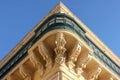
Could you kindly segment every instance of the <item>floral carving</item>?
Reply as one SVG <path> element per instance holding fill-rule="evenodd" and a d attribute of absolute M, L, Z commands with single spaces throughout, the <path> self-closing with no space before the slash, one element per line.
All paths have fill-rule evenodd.
<path fill-rule="evenodd" d="M 38 47 L 38 49 L 41 55 L 46 62 L 46 63 L 45 67 L 50 68 L 52 67 L 52 59 L 50 55 L 48 50 L 45 48 L 44 44 L 40 44 Z"/>
<path fill-rule="evenodd" d="M 80 54 L 81 50 L 81 46 L 79 42 L 77 42 L 77 43 L 74 47 L 71 53 L 68 57 L 68 60 L 67 65 L 70 69 L 74 67 L 75 66 L 75 62 L 76 62 L 78 57 Z"/>
<path fill-rule="evenodd" d="M 101 72 L 102 71 L 101 66 L 99 66 L 90 74 L 89 75 L 89 79 L 92 80 L 96 80 Z"/>
<path fill-rule="evenodd" d="M 31 54 L 31 58 L 30 58 L 32 63 L 33 63 L 35 70 L 39 70 L 41 72 L 40 76 L 42 76 L 44 72 L 44 68 L 43 64 L 39 61 L 37 56 L 33 53 Z"/>
<path fill-rule="evenodd" d="M 56 54 L 56 56 L 55 61 L 60 64 L 63 64 L 61 63 L 65 62 L 65 56 L 64 58 L 65 54 L 64 56 L 66 49 L 65 47 L 66 41 L 64 37 L 63 33 L 57 33 L 56 38 L 55 45 L 56 43 L 56 48 L 54 50 Z"/>
<path fill-rule="evenodd" d="M 31 80 L 31 75 L 28 73 L 27 72 L 23 66 L 21 65 L 19 69 L 19 71 L 23 78 L 26 78 L 27 80 Z"/>
<path fill-rule="evenodd" d="M 77 64 L 75 70 L 78 75 L 82 75 L 80 74 L 82 73 L 84 68 L 86 68 L 86 66 L 89 62 L 91 59 L 91 55 L 89 54 L 85 54 L 87 55 L 82 56 L 79 63 Z"/>

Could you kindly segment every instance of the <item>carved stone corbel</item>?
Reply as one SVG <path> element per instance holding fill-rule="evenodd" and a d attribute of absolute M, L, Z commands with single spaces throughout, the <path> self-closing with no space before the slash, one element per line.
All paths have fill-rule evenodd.
<path fill-rule="evenodd" d="M 23 66 L 22 64 L 19 69 L 19 71 L 20 73 L 23 78 L 24 79 L 31 80 L 31 75 L 28 73 L 26 71 Z"/>
<path fill-rule="evenodd" d="M 30 58 L 29 58 L 31 62 L 34 67 L 36 66 L 36 61 L 34 55 L 34 54 L 31 50 L 30 54 L 31 52 Z"/>
<path fill-rule="evenodd" d="M 45 47 L 44 44 L 40 44 L 38 47 L 39 52 L 43 58 L 46 62 L 46 63 L 45 67 L 50 68 L 48 69 L 52 68 L 52 63 L 53 65 L 52 60 L 52 59 L 49 52 Z"/>
<path fill-rule="evenodd" d="M 56 54 L 56 58 L 55 59 L 56 63 L 61 64 L 65 62 L 65 54 L 66 48 L 65 47 L 66 41 L 64 37 L 64 34 L 59 32 L 58 34 L 57 32 L 56 38 L 55 45 L 56 43 L 56 48 L 54 50 Z"/>
<path fill-rule="evenodd" d="M 88 54 L 83 57 L 82 55 L 82 59 L 81 57 L 80 62 L 77 63 L 79 64 L 76 64 L 75 72 L 79 75 L 82 75 L 80 74 L 84 71 L 82 70 L 85 69 L 87 64 L 88 64 L 91 59 L 92 55 L 90 54 Z"/>
<path fill-rule="evenodd" d="M 78 44 L 76 44 L 71 52 L 72 53 L 68 56 L 68 60 L 67 65 L 69 68 L 69 69 L 73 69 L 71 68 L 75 67 L 75 62 L 76 62 L 79 55 L 81 51 L 81 46 L 79 42 L 76 43 Z"/>
<path fill-rule="evenodd" d="M 96 80 L 101 72 L 103 70 L 101 68 L 103 67 L 99 66 L 95 69 L 94 70 L 93 72 L 89 74 L 89 79 L 92 80 Z"/>
<path fill-rule="evenodd" d="M 34 66 L 34 67 L 36 70 L 37 72 L 39 69 L 40 73 L 40 76 L 42 76 L 44 72 L 44 68 L 43 64 L 39 61 L 37 56 L 33 53 L 32 52 L 30 59 Z"/>

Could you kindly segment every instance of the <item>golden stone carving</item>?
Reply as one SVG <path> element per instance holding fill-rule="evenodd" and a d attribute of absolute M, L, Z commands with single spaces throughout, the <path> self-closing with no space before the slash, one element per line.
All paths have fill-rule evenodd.
<path fill-rule="evenodd" d="M 28 49 L 28 55 L 22 60 L 18 63 L 14 62 L 9 65 L 16 64 L 12 69 L 8 68 L 11 66 L 7 65 L 8 69 L 10 69 L 9 73 L 5 74 L 5 76 L 3 76 L 2 80 L 120 80 L 119 74 L 117 75 L 113 72 L 105 65 L 94 56 L 94 50 L 95 46 L 91 44 L 88 46 L 85 42 L 83 37 L 83 41 L 79 35 L 75 34 L 73 30 L 73 32 L 66 29 L 55 29 L 47 32 L 47 30 L 45 31 L 46 33 L 41 37 L 40 37 L 38 41 L 34 43 L 34 39 L 30 43 L 29 47 L 25 48 L 25 50 Z M 87 26 L 82 23 L 67 7 L 60 2 L 55 8 L 48 13 L 48 15 L 43 18 L 40 23 L 38 23 L 22 41 L 7 55 L 7 57 L 0 62 L 0 68 L 4 67 L 19 51 L 24 48 L 24 45 L 27 45 L 32 38 L 38 38 L 38 37 L 41 33 L 43 31 L 47 28 L 48 23 L 50 25 L 54 23 L 54 19 L 46 23 L 50 17 L 52 15 L 56 13 L 63 13 L 68 15 L 68 18 L 70 15 L 72 19 L 69 20 L 70 19 L 65 18 L 65 23 L 71 24 L 72 23 L 73 25 L 72 27 L 76 30 L 77 29 L 77 25 L 81 27 L 79 31 L 83 30 L 83 33 L 81 32 L 86 38 L 90 40 L 89 44 L 90 43 L 93 42 L 101 51 L 105 51 L 105 55 L 111 59 L 119 68 L 119 58 L 116 57 L 113 52 L 106 47 L 92 32 L 87 27 Z M 5 67 L 2 72 L 4 72 L 7 68 Z M 37 32 L 37 31 L 40 27 L 41 29 L 41 30 Z M 113 71 L 116 69 L 115 73 L 117 71 L 116 67 Z M 70 23 L 66 21 L 71 21 L 71 23 Z M 74 20 L 76 25 L 75 26 L 74 24 Z M 64 22 L 61 20 L 60 20 L 60 21 Z M 56 64 L 58 64 L 60 65 L 56 65 Z M 42 24 L 45 23 L 44 25 Z M 67 26 L 69 25 L 64 25 Z M 18 57 L 16 60 L 17 61 Z M 114 69 L 114 64 L 113 67 Z"/>
<path fill-rule="evenodd" d="M 75 71 L 78 75 L 82 75 L 80 74 L 82 73 L 84 68 L 86 68 L 87 63 L 88 64 L 92 57 L 91 54 L 87 53 L 89 54 L 84 54 L 84 58 L 83 56 L 81 57 L 80 62 L 79 61 L 76 65 Z"/>
<path fill-rule="evenodd" d="M 24 67 L 24 66 L 21 65 L 19 69 L 21 76 L 22 74 L 23 79 L 30 80 L 31 80 L 31 76 L 26 70 Z"/>
<path fill-rule="evenodd" d="M 30 58 L 33 64 L 36 71 L 40 70 L 38 71 L 42 72 L 40 74 L 40 76 L 42 76 L 44 72 L 44 68 L 43 64 L 39 61 L 37 56 L 33 53 L 31 57 Z"/>
<path fill-rule="evenodd" d="M 101 68 L 103 67 L 99 66 L 95 69 L 94 70 L 93 72 L 89 74 L 89 79 L 92 80 L 96 80 L 101 72 L 103 70 Z"/>
<path fill-rule="evenodd" d="M 101 69 L 104 68 L 99 65 L 95 60 L 91 50 L 85 46 L 85 44 L 75 38 L 74 42 L 69 42 L 72 40 L 68 40 L 68 35 L 70 38 L 74 38 L 69 36 L 72 36 L 60 31 L 57 32 L 51 36 L 45 37 L 44 41 L 39 41 L 34 45 L 30 49 L 28 52 L 28 55 L 25 60 L 22 61 L 24 62 L 21 62 L 20 66 L 10 74 L 10 77 L 7 76 L 4 80 L 25 80 L 57 80 L 58 78 L 62 80 L 70 80 L 71 78 L 77 80 L 97 80 L 99 75 L 101 77 L 101 76 L 105 69 Z M 108 80 L 117 80 L 117 79 L 113 77 L 109 77 L 112 75 L 108 74 L 107 77 Z M 46 39 L 49 39 L 52 41 L 50 43 L 49 40 Z M 55 38 L 51 39 L 49 38 L 53 37 Z M 64 77 L 65 75 L 65 78 L 61 78 Z M 100 78 L 100 80 L 102 79 L 103 78 Z M 104 79 L 102 80 L 105 80 L 105 77 Z M 69 77 L 66 77 L 67 76 Z"/>
<path fill-rule="evenodd" d="M 56 54 L 56 56 L 55 61 L 59 64 L 61 64 L 65 62 L 65 54 L 66 48 L 65 47 L 66 41 L 64 37 L 64 34 L 59 32 L 58 34 L 57 32 L 56 38 L 55 45 L 56 43 L 56 48 L 54 50 Z"/>
<path fill-rule="evenodd" d="M 41 55 L 46 62 L 45 68 L 46 67 L 50 69 L 52 66 L 52 60 L 49 52 L 43 44 L 40 44 L 38 47 L 38 49 Z"/>
<path fill-rule="evenodd" d="M 76 43 L 78 44 L 76 44 L 71 52 L 72 53 L 68 56 L 68 60 L 67 65 L 71 70 L 74 66 L 75 68 L 75 62 L 76 62 L 79 55 L 81 51 L 81 46 L 79 42 Z"/>

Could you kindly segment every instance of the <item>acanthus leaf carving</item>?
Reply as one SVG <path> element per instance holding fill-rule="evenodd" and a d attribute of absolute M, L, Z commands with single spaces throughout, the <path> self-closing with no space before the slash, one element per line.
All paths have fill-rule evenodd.
<path fill-rule="evenodd" d="M 35 69 L 40 71 L 41 72 L 40 75 L 41 77 L 44 73 L 44 68 L 43 64 L 39 61 L 37 56 L 33 53 L 32 52 L 30 59 L 33 64 Z"/>
<path fill-rule="evenodd" d="M 75 71 L 78 75 L 81 75 L 81 73 L 83 72 L 83 69 L 85 69 L 87 64 L 89 63 L 90 60 L 91 60 L 92 55 L 91 54 L 86 54 L 86 55 L 84 55 L 84 57 L 82 56 L 82 58 L 80 60 L 79 64 L 76 65 Z M 84 59 L 83 59 L 84 58 Z"/>
<path fill-rule="evenodd" d="M 45 47 L 44 44 L 40 44 L 38 47 L 38 49 L 41 55 L 46 62 L 46 63 L 45 67 L 50 68 L 48 69 L 52 68 L 52 59 L 49 52 Z"/>
<path fill-rule="evenodd" d="M 71 70 L 74 66 L 75 68 L 75 63 L 77 60 L 77 59 L 81 52 L 81 46 L 79 42 L 76 43 L 78 44 L 76 44 L 71 52 L 71 53 L 68 57 L 67 65 Z"/>
<path fill-rule="evenodd" d="M 102 67 L 100 66 L 99 66 L 90 74 L 89 75 L 89 79 L 92 80 L 96 80 L 101 72 L 102 71 Z"/>
<path fill-rule="evenodd" d="M 61 64 L 65 62 L 65 54 L 66 48 L 65 47 L 66 41 L 64 37 L 64 34 L 59 32 L 58 34 L 57 32 L 56 38 L 55 45 L 56 43 L 56 48 L 54 50 L 56 54 L 56 56 L 55 61 L 59 64 Z"/>
<path fill-rule="evenodd" d="M 19 69 L 19 71 L 24 80 L 25 77 L 27 80 L 31 80 L 31 75 L 28 73 L 27 72 L 23 66 L 22 64 Z"/>

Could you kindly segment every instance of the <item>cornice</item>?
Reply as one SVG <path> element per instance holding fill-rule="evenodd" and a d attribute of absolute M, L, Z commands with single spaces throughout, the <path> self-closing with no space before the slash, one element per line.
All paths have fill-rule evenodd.
<path fill-rule="evenodd" d="M 32 30 L 16 45 L 16 48 L 15 46 L 1 62 L 0 60 L 0 68 L 1 68 L 13 57 L 14 57 L 21 48 L 24 47 L 24 46 L 29 40 L 35 36 L 35 31 L 42 25 L 44 21 L 48 19 L 51 15 L 58 13 L 63 13 L 68 15 L 73 18 L 74 21 L 80 25 L 80 27 L 84 29 L 85 31 L 85 35 L 93 42 L 104 52 L 105 52 L 106 55 L 111 59 L 119 66 L 120 66 L 119 62 L 120 64 L 120 61 L 118 57 L 116 57 L 116 56 L 105 44 L 101 41 L 100 40 L 86 25 L 82 23 L 82 21 L 77 18 L 64 4 L 60 2 L 61 3 L 57 3 L 59 4 L 45 16 Z"/>

